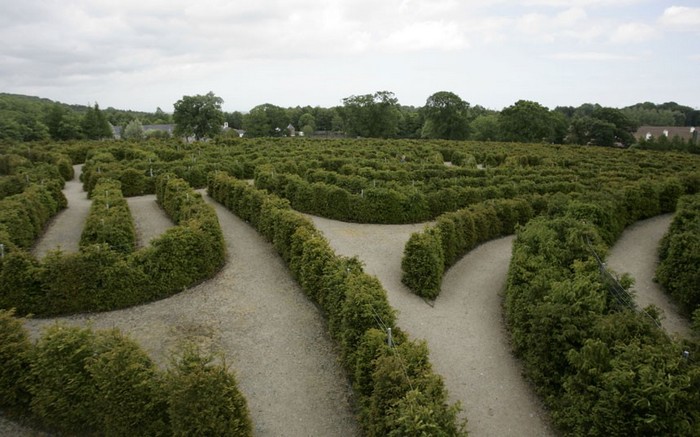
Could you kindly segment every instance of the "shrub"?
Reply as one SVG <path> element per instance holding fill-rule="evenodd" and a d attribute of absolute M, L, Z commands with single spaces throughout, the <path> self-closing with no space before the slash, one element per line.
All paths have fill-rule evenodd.
<path fill-rule="evenodd" d="M 0 408 L 16 409 L 27 406 L 29 399 L 26 384 L 29 371 L 29 353 L 31 346 L 27 333 L 20 320 L 13 317 L 14 311 L 0 310 L 0 361 L 2 365 L 0 369 Z"/>
<path fill-rule="evenodd" d="M 252 436 L 252 428 L 245 399 L 238 390 L 234 375 L 227 370 L 225 364 L 212 364 L 212 356 L 203 356 L 194 346 L 186 346 L 168 374 L 167 383 L 168 408 L 172 429 L 172 434 L 176 436 L 204 435 L 221 436 Z"/>
<path fill-rule="evenodd" d="M 96 354 L 87 361 L 86 367 L 98 392 L 95 402 L 99 427 L 107 436 L 145 435 L 165 435 L 168 426 L 167 407 L 163 385 L 162 376 L 153 362 L 137 344 L 116 330 L 100 332 L 95 343 Z"/>
<path fill-rule="evenodd" d="M 95 335 L 91 330 L 55 325 L 47 329 L 30 355 L 30 367 L 29 391 L 31 395 L 31 410 L 40 422 L 50 427 L 64 430 L 73 433 L 89 433 L 97 428 L 99 413 L 96 407 L 96 401 L 98 392 L 86 367 L 87 362 L 95 355 Z"/>

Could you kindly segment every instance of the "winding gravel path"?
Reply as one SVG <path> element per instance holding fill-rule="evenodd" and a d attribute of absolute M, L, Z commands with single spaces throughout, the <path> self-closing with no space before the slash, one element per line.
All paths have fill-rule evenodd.
<path fill-rule="evenodd" d="M 82 169 L 82 165 L 75 165 L 74 168 L 75 177 L 70 181 L 66 182 L 63 192 L 68 201 L 68 207 L 55 216 L 48 226 L 45 232 L 37 242 L 31 252 L 39 259 L 43 258 L 48 252 L 59 248 L 65 252 L 78 252 L 80 237 L 92 202 L 87 198 L 87 194 L 83 190 L 82 184 L 79 179 Z"/>
<path fill-rule="evenodd" d="M 323 232 L 338 253 L 349 256 L 357 255 L 365 264 L 367 272 L 378 277 L 387 291 L 391 305 L 399 311 L 398 325 L 413 336 L 427 341 L 431 354 L 431 361 L 437 373 L 443 376 L 452 401 L 460 400 L 469 421 L 468 428 L 471 436 L 534 436 L 553 435 L 547 422 L 547 416 L 534 392 L 522 377 L 519 363 L 511 354 L 506 330 L 502 319 L 501 302 L 512 249 L 512 237 L 503 238 L 481 245 L 468 254 L 447 272 L 440 295 L 433 308 L 411 292 L 400 282 L 403 248 L 411 233 L 421 230 L 424 225 L 374 225 L 346 223 L 310 216 L 319 230 Z"/>
<path fill-rule="evenodd" d="M 688 338 L 691 334 L 691 329 L 688 320 L 679 314 L 678 307 L 671 300 L 660 285 L 653 280 L 659 262 L 658 255 L 658 249 L 661 239 L 668 230 L 673 217 L 671 213 L 638 222 L 627 228 L 612 248 L 607 257 L 607 266 L 620 273 L 628 273 L 636 280 L 633 289 L 636 293 L 635 299 L 640 309 L 652 304 L 663 310 L 665 316 L 660 323 L 668 333 Z"/>
<path fill-rule="evenodd" d="M 304 295 L 273 248 L 255 230 L 209 198 L 205 197 L 216 209 L 226 240 L 229 258 L 225 267 L 212 279 L 167 299 L 128 309 L 98 314 L 84 314 L 53 319 L 33 319 L 25 322 L 33 338 L 37 338 L 43 328 L 58 321 L 81 326 L 89 325 L 100 329 L 116 327 L 127 333 L 141 345 L 158 364 L 166 365 L 168 353 L 184 340 L 194 341 L 205 350 L 225 355 L 227 364 L 236 372 L 240 388 L 247 398 L 256 436 L 353 436 L 361 434 L 354 416 L 351 388 L 341 367 L 337 361 L 338 353 L 326 330 L 325 322 L 320 312 Z M 144 239 L 157 229 L 164 231 L 170 224 L 158 219 L 161 226 L 152 224 L 150 215 L 140 215 L 153 206 L 152 199 L 136 200 L 135 216 Z M 11 435 L 21 435 L 14 424 L 3 424 L 0 417 L 0 435 L 7 429 L 11 429 Z"/>

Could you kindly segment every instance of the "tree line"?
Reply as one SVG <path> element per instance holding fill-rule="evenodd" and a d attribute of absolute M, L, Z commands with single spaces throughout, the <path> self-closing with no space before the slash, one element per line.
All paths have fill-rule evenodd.
<path fill-rule="evenodd" d="M 300 106 L 286 108 L 267 103 L 253 107 L 246 113 L 238 111 L 226 112 L 221 109 L 223 99 L 210 92 L 206 95 L 184 96 L 174 104 L 173 114 L 165 113 L 160 107 L 153 113 L 117 110 L 113 108 L 101 110 L 96 102 L 93 106 L 68 105 L 34 97 L 0 94 L 0 140 L 20 141 L 90 139 L 113 138 L 112 126 L 120 127 L 124 139 L 138 140 L 162 134 L 156 131 L 145 132 L 143 126 L 151 124 L 176 124 L 175 135 L 200 139 L 219 135 L 238 136 L 244 131 L 246 137 L 280 137 L 294 135 L 343 135 L 347 137 L 429 139 L 587 144 L 605 146 L 629 146 L 636 142 L 633 134 L 640 125 L 687 126 L 700 126 L 700 110 L 670 102 L 659 104 L 646 102 L 619 109 L 588 103 L 577 106 L 559 106 L 551 110 L 535 101 L 521 100 L 499 111 L 471 104 L 453 92 L 439 91 L 428 97 L 423 107 L 401 105 L 392 91 L 378 91 L 370 94 L 352 95 L 342 99 L 342 105 L 326 108 L 322 107 Z"/>

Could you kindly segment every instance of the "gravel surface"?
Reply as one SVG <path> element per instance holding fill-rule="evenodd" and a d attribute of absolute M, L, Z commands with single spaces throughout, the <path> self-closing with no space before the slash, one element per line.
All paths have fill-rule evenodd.
<path fill-rule="evenodd" d="M 53 319 L 35 319 L 24 322 L 33 338 L 37 338 L 44 327 L 60 321 L 73 325 L 90 326 L 101 329 L 116 327 L 127 333 L 141 345 L 158 364 L 166 365 L 169 352 L 185 339 L 196 342 L 205 350 L 224 354 L 227 363 L 236 373 L 240 388 L 247 398 L 256 436 L 352 436 L 361 434 L 354 416 L 351 388 L 341 367 L 337 361 L 338 353 L 326 330 L 325 322 L 320 312 L 304 295 L 273 248 L 252 228 L 219 205 L 214 203 L 226 240 L 229 259 L 222 271 L 212 279 L 167 299 L 128 309 L 98 314 L 85 314 Z M 22 434 L 17 426 L 0 420 L 0 435 L 32 435 L 30 430 Z M 138 229 L 151 228 L 141 222 Z M 153 203 L 145 200 L 146 209 Z"/>
<path fill-rule="evenodd" d="M 512 236 L 485 243 L 473 250 L 448 271 L 444 279 L 441 293 L 433 308 L 401 284 L 401 260 L 404 246 L 411 233 L 422 229 L 424 225 L 372 225 L 345 223 L 311 216 L 315 224 L 326 236 L 335 250 L 340 254 L 351 256 L 356 255 L 365 263 L 367 272 L 378 277 L 387 291 L 391 305 L 399 311 L 398 325 L 413 337 L 427 341 L 435 371 L 443 377 L 450 396 L 450 401 L 461 401 L 471 436 L 534 436 L 553 435 L 547 422 L 547 416 L 534 392 L 521 376 L 521 364 L 512 356 L 502 316 L 501 303 L 512 247 Z"/>
<path fill-rule="evenodd" d="M 73 180 L 66 182 L 63 192 L 68 201 L 68 207 L 55 216 L 48 226 L 42 237 L 37 242 L 31 252 L 38 258 L 43 258 L 48 252 L 59 248 L 66 252 L 77 252 L 79 249 L 79 243 L 82 230 L 90 209 L 91 203 L 83 189 L 79 178 L 82 171 L 82 165 L 74 165 L 75 176 Z"/>
<path fill-rule="evenodd" d="M 652 304 L 663 310 L 664 316 L 661 323 L 663 327 L 668 333 L 688 338 L 691 334 L 691 329 L 688 320 L 679 314 L 678 307 L 671 300 L 660 285 L 653 280 L 659 262 L 658 255 L 658 249 L 661 239 L 668 230 L 673 217 L 672 213 L 641 221 L 636 223 L 626 229 L 607 255 L 607 263 L 610 268 L 621 274 L 627 272 L 636 280 L 632 288 L 635 292 L 635 299 L 640 309 Z"/>
<path fill-rule="evenodd" d="M 159 236 L 174 224 L 162 208 L 157 204 L 155 195 L 147 195 L 145 196 L 133 197 L 127 198 L 128 205 L 135 223 L 137 238 L 137 247 L 140 248 L 148 245 L 152 239 Z"/>

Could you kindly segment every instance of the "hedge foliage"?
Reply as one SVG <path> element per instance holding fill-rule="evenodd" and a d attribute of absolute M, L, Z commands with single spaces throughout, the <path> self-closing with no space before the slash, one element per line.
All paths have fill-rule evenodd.
<path fill-rule="evenodd" d="M 24 414 L 28 406 L 32 419 L 46 428 L 64 435 L 146 436 L 193 435 L 252 436 L 251 423 L 245 399 L 237 388 L 235 377 L 225 366 L 212 364 L 210 357 L 203 355 L 193 346 L 186 346 L 180 356 L 173 356 L 171 369 L 161 371 L 139 346 L 117 330 L 95 331 L 85 328 L 56 325 L 47 328 L 37 343 L 31 344 L 20 320 L 13 317 L 12 312 L 0 310 L 0 353 L 4 363 L 0 372 L 3 407 L 13 414 Z"/>
<path fill-rule="evenodd" d="M 700 308 L 700 195 L 696 194 L 692 196 L 682 197 L 678 203 L 678 209 L 667 234 L 663 237 L 659 251 L 660 263 L 656 272 L 656 278 L 682 307 L 689 314 Z"/>
<path fill-rule="evenodd" d="M 593 195 L 590 200 L 553 199 L 547 214 L 533 219 L 517 232 L 507 283 L 505 309 L 514 347 L 524 362 L 527 376 L 533 381 L 550 411 L 555 423 L 566 435 L 698 435 L 700 428 L 700 368 L 695 361 L 684 358 L 684 349 L 694 357 L 700 350 L 696 344 L 671 340 L 649 320 L 649 315 L 637 312 L 631 299 L 602 272 L 594 254 L 604 257 L 607 246 L 605 235 L 617 237 L 621 229 L 637 220 L 670 211 L 676 199 L 662 198 L 667 182 L 643 183 L 638 186 L 630 186 L 613 198 Z M 621 224 L 602 213 L 581 219 L 581 211 L 611 211 L 610 217 L 622 218 Z M 630 281 L 623 280 L 621 286 L 629 287 Z"/>
<path fill-rule="evenodd" d="M 127 307 L 166 297 L 212 276 L 224 265 L 226 253 L 222 232 L 215 212 L 186 182 L 172 176 L 164 175 L 158 179 L 158 200 L 178 224 L 151 242 L 151 245 L 129 254 L 114 250 L 104 244 L 95 244 L 82 247 L 78 253 L 67 254 L 57 251 L 49 253 L 40 263 L 24 250 L 9 250 L 0 261 L 0 308 L 16 308 L 19 314 L 31 313 L 44 316 L 90 311 L 104 311 Z"/>
<path fill-rule="evenodd" d="M 41 233 L 47 223 L 57 212 L 66 207 L 67 202 L 61 190 L 64 185 L 64 180 L 57 167 L 43 162 L 35 163 L 26 158 L 16 155 L 0 155 L 4 162 L 0 162 L 0 166 L 7 175 L 0 177 L 0 234 L 6 234 L 0 243 L 15 245 L 24 248 L 30 248 Z"/>
<path fill-rule="evenodd" d="M 136 244 L 136 228 L 128 204 L 122 194 L 120 183 L 114 180 L 102 179 L 92 192 L 92 204 L 81 235 L 80 246 L 84 247 L 93 244 L 106 244 L 109 248 L 122 253 L 130 253 L 134 251 Z"/>
<path fill-rule="evenodd" d="M 305 293 L 322 308 L 327 317 L 330 334 L 340 344 L 342 361 L 352 382 L 360 408 L 360 422 L 368 436 L 403 435 L 464 435 L 464 425 L 457 420 L 458 406 L 449 406 L 442 379 L 431 370 L 426 344 L 409 340 L 395 325 L 395 313 L 389 304 L 385 292 L 377 279 L 364 273 L 358 259 L 337 256 L 322 235 L 309 220 L 290 208 L 289 202 L 255 188 L 222 172 L 210 174 L 208 189 L 210 195 L 244 220 L 250 223 L 273 244 L 285 261 Z M 394 348 L 387 345 L 387 332 L 377 328 L 393 327 Z"/>
<path fill-rule="evenodd" d="M 517 199 L 502 199 L 489 201 L 460 210 L 441 215 L 435 224 L 427 227 L 421 232 L 412 234 L 405 246 L 402 262 L 402 282 L 417 294 L 425 298 L 434 299 L 439 295 L 443 273 L 460 258 L 479 244 L 501 236 L 513 234 L 517 226 L 525 223 L 535 215 L 535 207 L 541 209 L 546 203 L 541 197 Z"/>

